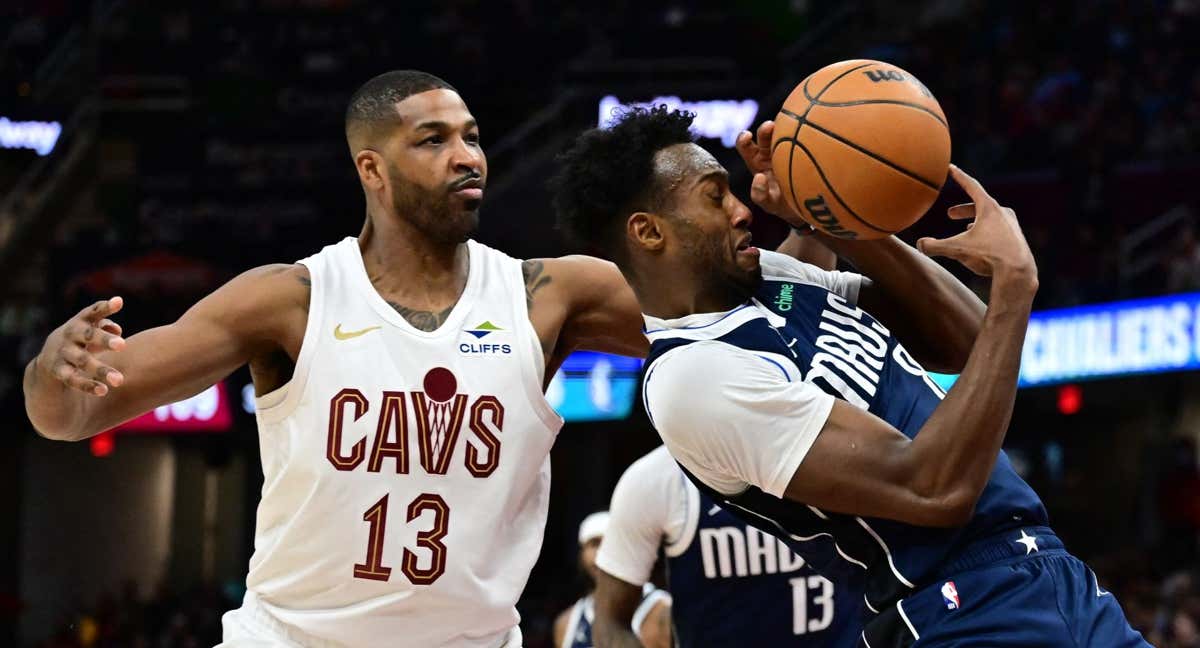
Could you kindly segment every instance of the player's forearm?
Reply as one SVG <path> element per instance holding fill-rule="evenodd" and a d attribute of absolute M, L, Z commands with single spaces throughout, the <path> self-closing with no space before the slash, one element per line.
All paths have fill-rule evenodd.
<path fill-rule="evenodd" d="M 1037 282 L 1036 277 L 1022 271 L 1010 276 L 997 277 L 994 283 L 990 303 L 978 337 L 961 376 L 909 445 L 914 489 L 932 499 L 943 501 L 964 520 L 968 518 L 989 477 L 1003 442 L 1012 415 L 1022 348 Z"/>
<path fill-rule="evenodd" d="M 85 415 L 86 395 L 71 389 L 42 367 L 38 356 L 29 362 L 25 369 L 23 380 L 23 389 L 27 415 L 37 433 L 48 439 L 72 441 L 84 438 L 81 434 L 81 422 Z"/>
<path fill-rule="evenodd" d="M 631 630 L 629 620 L 622 623 L 612 619 L 603 619 L 597 616 L 593 631 L 593 640 L 596 648 L 643 648 L 641 641 Z"/>
<path fill-rule="evenodd" d="M 822 241 L 872 281 L 870 298 L 876 303 L 864 304 L 864 308 L 881 319 L 919 361 L 930 369 L 952 373 L 961 371 L 969 356 L 983 321 L 985 306 L 975 294 L 943 267 L 914 248 L 894 236 L 886 239 L 871 241 L 851 241 L 822 237 Z"/>

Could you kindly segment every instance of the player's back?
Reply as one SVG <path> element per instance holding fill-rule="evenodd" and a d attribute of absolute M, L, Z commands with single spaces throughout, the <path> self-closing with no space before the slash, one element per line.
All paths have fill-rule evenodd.
<path fill-rule="evenodd" d="M 853 588 L 840 588 L 814 571 L 785 544 L 723 509 L 688 480 L 663 445 L 642 459 L 636 469 L 660 471 L 676 475 L 683 497 L 677 498 L 685 508 L 683 530 L 664 547 L 669 591 L 672 597 L 671 615 L 675 644 L 682 648 L 760 646 L 839 646 L 854 642 L 861 630 L 861 592 Z"/>
<path fill-rule="evenodd" d="M 753 354 L 780 370 L 789 381 L 801 380 L 882 418 L 908 436 L 914 438 L 944 394 L 885 327 L 827 286 L 829 275 L 779 254 L 762 252 L 764 280 L 753 301 L 728 313 L 690 316 L 686 322 L 661 322 L 647 334 L 651 341 L 644 392 L 649 413 L 670 403 L 653 403 L 654 373 L 659 364 L 695 345 L 730 345 Z M 866 576 L 866 601 L 875 612 L 933 580 L 974 540 L 1023 526 L 1030 528 L 1046 525 L 1046 511 L 1036 495 L 1015 472 L 1002 452 L 970 522 L 960 529 L 941 529 L 917 527 L 887 520 L 837 514 L 773 496 L 754 486 L 735 496 L 723 495 L 695 478 L 696 486 L 750 523 L 785 540 L 824 574 L 852 578 Z M 687 469 L 686 450 L 671 449 Z"/>
<path fill-rule="evenodd" d="M 233 621 L 272 629 L 307 644 L 395 645 L 400 636 L 406 645 L 496 646 L 519 622 L 515 606 L 542 544 L 551 472 L 547 455 L 562 422 L 542 396 L 543 361 L 537 337 L 528 319 L 519 261 L 471 241 L 469 274 L 463 294 L 439 329 L 428 333 L 412 327 L 375 290 L 366 274 L 356 240 L 350 237 L 305 260 L 311 276 L 312 294 L 306 331 L 292 380 L 284 387 L 257 400 L 264 482 L 245 602 Z"/>

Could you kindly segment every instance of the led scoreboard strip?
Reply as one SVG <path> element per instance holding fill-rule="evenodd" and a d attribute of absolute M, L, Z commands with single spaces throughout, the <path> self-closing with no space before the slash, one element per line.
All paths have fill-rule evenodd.
<path fill-rule="evenodd" d="M 1200 293 L 1189 293 L 1034 312 L 1031 316 L 1024 344 L 1018 383 L 1018 387 L 1037 387 L 1084 380 L 1200 369 Z M 956 376 L 930 374 L 946 390 L 953 383 Z"/>
<path fill-rule="evenodd" d="M 1023 350 L 1019 386 L 1027 387 L 1106 377 L 1200 369 L 1200 292 L 1036 312 L 1031 318 Z"/>

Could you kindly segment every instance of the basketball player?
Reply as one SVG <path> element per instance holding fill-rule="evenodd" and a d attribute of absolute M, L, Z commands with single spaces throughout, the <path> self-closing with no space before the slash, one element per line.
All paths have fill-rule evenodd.
<path fill-rule="evenodd" d="M 647 582 L 635 590 L 635 602 L 625 623 L 628 633 L 648 648 L 670 648 L 669 609 L 672 601 L 667 593 Z M 594 645 L 593 630 L 595 623 L 595 601 L 593 591 L 589 593 L 557 616 L 554 626 L 554 647 L 559 648 L 590 648 Z M 580 548 L 579 557 L 580 565 L 592 588 L 596 586 L 598 574 L 596 564 L 597 552 L 609 528 L 610 517 L 608 512 L 595 512 L 586 517 L 580 524 L 578 535 Z"/>
<path fill-rule="evenodd" d="M 861 630 L 862 589 L 839 587 L 816 573 L 783 543 L 732 515 L 691 484 L 663 445 L 633 463 L 624 473 L 614 491 L 610 507 L 611 519 L 595 563 L 598 567 L 594 631 L 598 648 L 648 645 L 644 638 L 641 644 L 628 629 L 661 547 L 665 556 L 671 603 L 671 631 L 679 648 L 762 646 L 843 646 L 853 644 Z"/>
<path fill-rule="evenodd" d="M 934 263 L 896 238 L 864 242 L 826 241 L 867 275 L 829 272 L 748 245 L 749 210 L 728 192 L 726 171 L 688 134 L 692 116 L 662 108 L 632 111 L 611 130 L 586 132 L 562 158 L 555 196 L 564 226 L 605 246 L 630 282 L 643 308 L 651 346 L 643 389 L 646 410 L 669 450 L 699 490 L 752 525 L 778 536 L 826 577 L 857 574 L 866 579 L 865 605 L 875 614 L 860 637 L 864 645 L 1147 646 L 1088 568 L 1064 550 L 1037 495 L 1019 478 L 1000 449 L 1012 411 L 1022 342 L 1038 281 L 1036 266 L 1012 211 L 1001 206 L 973 179 L 953 166 L 950 173 L 974 201 L 949 210 L 953 218 L 974 218 L 973 227 L 953 238 L 918 241 L 922 253 L 956 259 L 978 274 L 992 276 L 991 296 L 959 379 L 947 396 L 891 331 L 917 351 L 935 343 L 939 322 L 965 306 L 966 289 Z M 760 131 L 758 165 L 751 196 L 766 209 L 798 225 L 803 221 L 779 200 L 780 187 L 770 174 L 770 139 Z"/>
<path fill-rule="evenodd" d="M 444 81 L 421 71 L 395 71 L 369 80 L 351 97 L 345 123 L 347 141 L 367 202 L 363 231 L 295 264 L 270 265 L 247 271 L 196 304 L 176 322 L 125 338 L 113 317 L 123 306 L 120 296 L 89 306 L 49 335 L 40 354 L 25 369 L 26 411 L 39 434 L 52 439 L 82 440 L 160 405 L 187 398 L 249 362 L 254 383 L 265 480 L 243 606 L 223 618 L 226 644 L 297 643 L 306 645 L 515 646 L 521 642 L 515 605 L 540 550 L 547 510 L 550 469 L 548 453 L 561 423 L 541 392 L 564 358 L 577 347 L 637 356 L 647 352 L 636 300 L 613 264 L 582 256 L 520 261 L 468 239 L 476 225 L 488 174 L 477 123 L 456 91 Z"/>

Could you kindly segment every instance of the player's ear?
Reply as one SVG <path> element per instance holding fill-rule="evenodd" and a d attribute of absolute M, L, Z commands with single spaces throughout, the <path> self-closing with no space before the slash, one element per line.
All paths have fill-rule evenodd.
<path fill-rule="evenodd" d="M 385 186 L 385 164 L 381 155 L 376 151 L 369 149 L 362 149 L 355 154 L 354 158 L 356 169 L 362 183 L 367 189 L 380 190 Z"/>
<path fill-rule="evenodd" d="M 657 215 L 647 212 L 634 212 L 627 221 L 627 235 L 635 245 L 648 251 L 657 251 L 662 249 L 665 243 L 663 235 L 661 218 Z"/>

